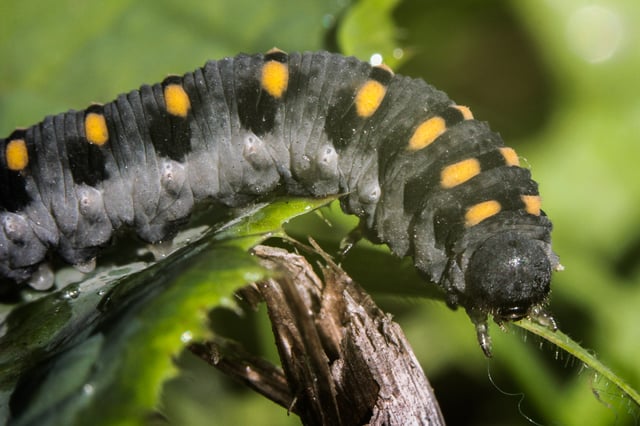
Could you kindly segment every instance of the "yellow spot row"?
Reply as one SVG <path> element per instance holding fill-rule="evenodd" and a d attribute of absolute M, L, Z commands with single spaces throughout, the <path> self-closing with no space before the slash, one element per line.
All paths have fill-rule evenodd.
<path fill-rule="evenodd" d="M 471 227 L 476 225 L 488 218 L 495 215 L 501 211 L 502 207 L 498 201 L 494 200 L 489 200 L 473 205 L 467 209 L 465 215 L 465 226 Z M 521 195 L 521 199 L 525 206 L 525 211 L 529 214 L 537 216 L 541 215 L 541 198 L 537 195 Z"/>
<path fill-rule="evenodd" d="M 372 116 L 379 107 L 386 94 L 386 85 L 374 79 L 370 79 L 357 90 L 354 102 L 358 116 L 364 119 Z M 275 98 L 281 98 L 287 90 L 289 75 L 288 65 L 276 60 L 267 60 L 263 66 L 261 76 L 261 86 L 267 93 Z M 455 187 L 469 180 L 481 172 L 480 162 L 473 157 L 445 167 L 441 173 L 441 186 L 446 189 Z M 418 125 L 410 139 L 408 145 L 410 151 L 420 150 L 428 146 L 447 130 L 445 119 L 436 115 Z M 165 107 L 169 114 L 184 118 L 188 115 L 191 105 L 188 95 L 179 83 L 170 83 L 164 89 Z M 85 117 L 84 125 L 86 138 L 89 143 L 99 146 L 104 145 L 110 137 L 104 115 L 100 112 L 88 112 Z M 6 144 L 5 155 L 8 169 L 15 171 L 22 171 L 28 166 L 29 158 L 25 139 L 13 139 Z M 500 212 L 502 207 L 495 199 L 472 205 L 465 213 L 465 225 L 471 227 Z M 528 214 L 540 215 L 540 196 L 524 195 L 520 197 Z M 518 156 L 512 148 L 503 147 L 499 149 L 507 166 L 519 166 Z M 453 105 L 461 114 L 464 120 L 474 119 L 468 107 Z"/>
<path fill-rule="evenodd" d="M 187 116 L 191 106 L 189 98 L 183 87 L 178 84 L 169 84 L 164 89 L 165 106 L 168 113 L 172 115 L 184 118 Z M 100 146 L 104 145 L 109 139 L 109 133 L 105 117 L 101 112 L 88 112 L 85 117 L 84 121 L 85 135 L 88 142 L 95 145 Z"/>
<path fill-rule="evenodd" d="M 445 167 L 441 173 L 441 186 L 446 189 L 452 188 L 461 184 L 469 180 L 477 175 L 481 172 L 481 166 L 479 161 L 473 157 Z M 499 150 L 503 157 L 507 166 L 519 166 L 519 159 L 515 151 L 511 148 L 505 147 L 501 147 Z"/>

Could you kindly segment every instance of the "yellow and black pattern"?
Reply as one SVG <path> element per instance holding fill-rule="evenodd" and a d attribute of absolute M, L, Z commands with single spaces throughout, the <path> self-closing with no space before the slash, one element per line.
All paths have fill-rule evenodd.
<path fill-rule="evenodd" d="M 264 55 L 243 55 L 210 62 L 198 70 L 129 92 L 106 104 L 47 117 L 42 122 L 0 140 L 0 275 L 19 282 L 29 280 L 51 251 L 72 264 L 85 264 L 94 258 L 119 227 L 132 226 L 143 240 L 153 243 L 169 239 L 198 203 L 210 200 L 233 207 L 282 189 L 293 195 L 318 196 L 341 193 L 343 209 L 360 217 L 373 240 L 386 243 L 399 256 L 413 256 L 417 268 L 430 280 L 442 286 L 451 305 L 463 305 L 478 324 L 490 313 L 500 320 L 523 317 L 547 298 L 551 270 L 559 265 L 549 246 L 551 225 L 540 208 L 538 189 L 528 170 L 520 167 L 517 154 L 482 122 L 476 121 L 468 108 L 454 103 L 443 93 L 421 81 L 397 75 L 385 66 L 373 66 L 355 59 L 325 52 L 288 54 L 276 49 Z M 495 265 L 491 268 L 471 267 L 477 263 Z"/>

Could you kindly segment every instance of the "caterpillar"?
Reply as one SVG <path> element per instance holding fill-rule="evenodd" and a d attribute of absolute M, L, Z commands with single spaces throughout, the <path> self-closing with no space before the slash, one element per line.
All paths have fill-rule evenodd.
<path fill-rule="evenodd" d="M 420 80 L 394 74 L 389 68 L 326 52 L 286 53 L 275 48 L 263 55 L 240 55 L 206 63 L 201 69 L 123 94 L 111 102 L 51 116 L 26 129 L 18 129 L 0 142 L 0 276 L 46 288 L 52 281 L 44 260 L 54 252 L 68 263 L 89 269 L 101 248 L 108 244 L 115 230 L 131 226 L 143 241 L 157 243 L 171 238 L 199 203 L 210 201 L 226 206 L 242 206 L 269 194 L 282 193 L 317 197 L 340 193 L 342 210 L 358 216 L 368 239 L 387 244 L 397 256 L 412 256 L 419 273 L 442 288 L 449 306 L 465 308 L 476 327 L 482 349 L 490 356 L 487 320 L 489 313 L 498 323 L 530 316 L 555 327 L 553 319 L 544 309 L 550 289 L 551 271 L 561 267 L 551 247 L 551 223 L 542 209 L 538 189 L 528 169 L 520 167 L 518 157 L 486 123 L 474 119 L 469 108 L 453 103 L 445 94 Z"/>

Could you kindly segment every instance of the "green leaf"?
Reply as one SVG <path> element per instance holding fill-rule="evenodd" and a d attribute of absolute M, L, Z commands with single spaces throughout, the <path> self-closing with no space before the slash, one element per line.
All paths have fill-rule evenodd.
<path fill-rule="evenodd" d="M 104 347 L 84 387 L 90 386 L 92 394 L 90 403 L 75 415 L 75 424 L 82 424 L 84 418 L 98 419 L 94 424 L 140 424 L 157 403 L 162 383 L 177 373 L 173 362 L 188 341 L 204 339 L 207 331 L 207 313 L 214 307 L 231 303 L 233 291 L 241 286 L 265 278 L 265 273 L 243 249 L 228 247 L 204 251 L 185 272 L 172 281 L 171 285 L 138 309 L 130 309 L 106 335 Z M 60 410 L 57 406 L 55 412 L 59 414 Z"/>
<path fill-rule="evenodd" d="M 370 60 L 374 54 L 380 55 L 386 64 L 392 68 L 396 68 L 400 63 L 403 52 L 397 42 L 397 29 L 393 21 L 392 12 L 400 0 L 361 0 L 352 7 L 344 17 L 338 33 L 338 41 L 343 52 L 348 55 L 353 55 L 363 60 Z"/>
<path fill-rule="evenodd" d="M 96 419 L 92 424 L 141 423 L 157 403 L 162 383 L 177 373 L 173 363 L 187 342 L 208 336 L 207 313 L 216 306 L 233 306 L 233 291 L 246 284 L 263 279 L 265 272 L 248 253 L 247 249 L 271 236 L 282 234 L 281 225 L 296 215 L 305 213 L 330 201 L 321 199 L 307 200 L 291 199 L 260 205 L 245 211 L 240 217 L 179 249 L 159 261 L 134 266 L 136 273 L 118 268 L 100 273 L 95 277 L 19 307 L 10 314 L 6 322 L 6 333 L 0 339 L 0 367 L 4 408 L 17 379 L 39 362 L 51 357 L 47 369 L 52 372 L 38 388 L 30 393 L 28 405 L 18 420 L 18 424 L 82 424 L 86 418 Z"/>
<path fill-rule="evenodd" d="M 595 355 L 581 346 L 564 333 L 559 330 L 555 331 L 529 320 L 523 320 L 515 323 L 520 327 L 542 337 L 556 346 L 567 352 L 582 362 L 589 368 L 593 370 L 595 374 L 601 376 L 610 382 L 618 388 L 620 392 L 619 397 L 631 399 L 636 405 L 640 406 L 640 394 L 609 368 L 597 359 Z M 611 389 L 607 389 L 607 393 L 612 393 Z"/>

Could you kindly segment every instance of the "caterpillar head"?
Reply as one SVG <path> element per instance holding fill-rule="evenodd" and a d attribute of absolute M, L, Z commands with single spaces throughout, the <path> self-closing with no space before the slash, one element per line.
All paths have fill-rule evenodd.
<path fill-rule="evenodd" d="M 489 238 L 475 250 L 469 261 L 465 274 L 466 290 L 467 296 L 473 300 L 476 306 L 492 314 L 496 320 L 518 320 L 528 315 L 531 307 L 544 301 L 549 293 L 551 276 L 551 263 L 542 242 L 511 232 L 502 232 Z"/>
<path fill-rule="evenodd" d="M 465 290 L 466 308 L 472 320 L 476 325 L 480 345 L 487 356 L 491 354 L 490 343 L 486 322 L 487 314 L 491 314 L 496 322 L 500 324 L 505 321 L 513 321 L 528 317 L 554 329 L 557 328 L 554 319 L 541 308 L 549 295 L 552 268 L 559 269 L 556 256 L 550 252 L 548 244 L 524 234 L 506 231 L 496 234 L 488 238 L 476 248 L 470 258 L 465 271 Z"/>

